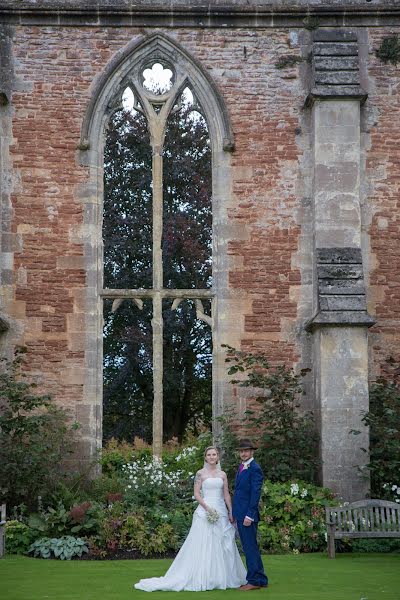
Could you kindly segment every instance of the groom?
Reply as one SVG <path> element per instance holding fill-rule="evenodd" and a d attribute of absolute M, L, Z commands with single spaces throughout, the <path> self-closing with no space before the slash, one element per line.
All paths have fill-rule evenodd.
<path fill-rule="evenodd" d="M 255 449 L 250 439 L 241 439 L 238 448 L 241 461 L 235 480 L 235 489 L 233 499 L 233 517 L 236 521 L 239 534 L 245 555 L 247 567 L 247 584 L 240 587 L 243 592 L 268 586 L 268 579 L 264 570 L 257 542 L 257 530 L 259 518 L 259 512 L 258 508 L 263 480 L 263 474 L 260 467 L 254 460 L 253 455 Z"/>

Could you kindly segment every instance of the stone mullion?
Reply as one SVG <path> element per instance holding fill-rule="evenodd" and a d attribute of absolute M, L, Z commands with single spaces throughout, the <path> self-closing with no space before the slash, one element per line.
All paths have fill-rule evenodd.
<path fill-rule="evenodd" d="M 153 456 L 160 459 L 162 455 L 163 431 L 163 321 L 162 314 L 163 280 L 162 243 L 163 215 L 163 165 L 161 135 L 157 135 L 153 142 L 153 161 L 152 165 L 153 173 L 153 316 L 152 320 L 153 342 Z M 158 132 L 160 128 L 154 128 Z"/>

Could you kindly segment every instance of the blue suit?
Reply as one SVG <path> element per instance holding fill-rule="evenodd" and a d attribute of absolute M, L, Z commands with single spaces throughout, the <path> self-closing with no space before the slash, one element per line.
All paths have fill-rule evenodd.
<path fill-rule="evenodd" d="M 239 534 L 245 555 L 247 567 L 247 580 L 250 584 L 264 587 L 268 585 L 268 579 L 264 570 L 257 542 L 257 529 L 260 516 L 258 507 L 260 499 L 262 485 L 264 477 L 260 467 L 253 459 L 246 468 L 240 473 L 238 469 L 235 481 L 235 488 L 232 506 L 233 516 L 236 520 Z M 254 520 L 250 526 L 244 526 L 243 521 L 246 516 Z"/>

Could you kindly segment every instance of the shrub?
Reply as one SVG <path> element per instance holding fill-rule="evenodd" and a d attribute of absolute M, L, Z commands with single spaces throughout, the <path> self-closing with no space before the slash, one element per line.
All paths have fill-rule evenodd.
<path fill-rule="evenodd" d="M 325 505 L 333 505 L 333 495 L 328 489 L 315 486 L 301 481 L 281 483 L 274 483 L 268 480 L 264 481 L 260 514 L 259 535 L 260 545 L 263 551 L 276 553 L 285 552 L 307 552 L 323 550 L 326 546 Z"/>
<path fill-rule="evenodd" d="M 146 456 L 148 457 L 152 455 L 151 447 L 138 438 L 137 437 L 132 445 L 125 441 L 120 441 L 112 437 L 102 448 L 99 461 L 102 467 L 103 474 L 113 474 L 113 475 L 121 473 L 124 465 L 134 457 L 139 458 Z"/>
<path fill-rule="evenodd" d="M 89 499 L 88 490 L 93 479 L 89 479 L 86 473 L 80 472 L 70 472 L 65 474 L 62 480 L 57 481 L 51 495 L 45 498 L 47 504 L 54 506 L 59 504 L 60 502 L 67 508 Z M 42 503 L 42 499 L 40 498 L 40 502 Z"/>
<path fill-rule="evenodd" d="M 219 417 L 219 421 L 221 426 L 221 434 L 220 441 L 222 450 L 221 465 L 223 469 L 227 474 L 228 480 L 232 485 L 234 482 L 240 459 L 238 451 L 238 445 L 239 439 L 235 430 L 236 428 L 237 418 L 235 410 L 227 408 L 224 412 L 223 416 Z M 256 460 L 258 460 L 258 452 L 256 452 Z"/>
<path fill-rule="evenodd" d="M 70 560 L 74 557 L 81 557 L 83 553 L 87 553 L 89 550 L 86 543 L 83 539 L 70 536 L 64 536 L 58 539 L 56 538 L 41 538 L 35 541 L 29 548 L 29 553 L 32 553 L 35 557 L 46 558 L 57 558 L 63 560 Z"/>
<path fill-rule="evenodd" d="M 173 449 L 166 449 L 163 453 L 162 459 L 167 471 L 173 471 L 178 470 L 186 474 L 195 472 L 203 467 L 204 461 L 204 454 L 205 448 L 213 444 L 212 436 L 211 432 L 206 432 L 193 439 L 188 442 L 184 446 Z"/>
<path fill-rule="evenodd" d="M 194 471 L 186 472 L 182 470 L 167 470 L 167 467 L 161 462 L 155 461 L 150 458 L 142 457 L 144 458 L 125 464 L 123 469 L 126 480 L 125 498 L 130 506 L 137 506 L 149 508 L 156 507 L 161 505 L 167 510 L 183 502 L 187 502 L 191 498 L 193 485 Z"/>
<path fill-rule="evenodd" d="M 35 533 L 28 525 L 16 520 L 11 520 L 6 522 L 5 529 L 5 534 L 6 552 L 9 554 L 23 554 L 28 551 L 28 549 L 35 539 Z"/>
<path fill-rule="evenodd" d="M 299 398 L 302 392 L 300 382 L 301 376 L 285 365 L 271 366 L 265 355 L 239 351 L 225 345 L 228 351 L 226 362 L 230 364 L 228 375 L 244 374 L 245 379 L 232 379 L 233 384 L 258 390 L 255 400 L 258 405 L 258 410 L 246 410 L 246 426 L 258 442 L 257 459 L 272 481 L 287 481 L 291 479 L 301 479 L 314 482 L 319 462 L 317 455 L 318 436 L 312 412 L 300 413 Z M 229 421 L 224 424 L 232 434 L 235 423 Z"/>
<path fill-rule="evenodd" d="M 174 534 L 176 537 L 176 549 L 180 548 L 184 542 L 187 536 L 191 526 L 193 515 L 193 505 L 188 505 L 187 510 L 176 510 L 166 514 L 163 518 L 167 520 L 173 528 Z"/>
<path fill-rule="evenodd" d="M 152 451 L 151 446 L 147 444 L 141 439 L 136 437 L 133 444 L 130 444 L 125 441 L 119 441 L 113 438 L 102 448 L 99 461 L 102 466 L 103 474 L 116 476 L 124 472 L 124 465 L 132 461 L 150 460 L 152 457 Z M 203 453 L 205 448 L 212 443 L 212 438 L 211 433 L 207 432 L 199 435 L 197 438 L 189 439 L 183 447 L 179 446 L 175 439 L 168 442 L 164 445 L 162 458 L 164 465 L 173 470 L 177 467 L 187 471 L 198 469 L 203 465 Z"/>
<path fill-rule="evenodd" d="M 56 482 L 60 480 L 60 464 L 67 454 L 72 451 L 72 430 L 76 427 L 67 425 L 67 413 L 52 404 L 49 396 L 36 394 L 36 384 L 25 381 L 26 375 L 23 371 L 23 358 L 24 350 L 20 348 L 16 352 L 13 362 L 5 361 L 5 370 L 0 375 L 0 481 L 4 483 L 0 487 L 0 494 L 10 507 L 23 502 L 29 506 L 39 494 L 43 496 L 50 493 L 54 488 Z"/>
<path fill-rule="evenodd" d="M 135 551 L 145 556 L 163 554 L 171 550 L 176 550 L 179 546 L 178 536 L 167 515 L 160 517 L 160 513 L 141 509 L 128 513 L 121 511 L 121 506 L 113 507 L 102 521 L 99 535 L 91 538 L 90 545 L 94 552 L 103 556 L 108 552 L 115 552 L 119 550 L 130 550 Z"/>
<path fill-rule="evenodd" d="M 127 548 L 136 549 L 145 556 L 157 554 L 162 554 L 171 549 L 175 549 L 177 545 L 176 535 L 171 524 L 164 522 L 160 523 L 153 519 L 148 519 L 149 515 L 145 513 L 141 514 L 129 515 L 122 521 L 120 533 L 120 544 L 122 548 Z"/>
<path fill-rule="evenodd" d="M 87 495 L 91 500 L 102 503 L 107 502 L 110 495 L 119 494 L 123 494 L 125 487 L 125 481 L 121 475 L 115 472 L 113 473 L 109 473 L 103 474 L 91 481 L 86 488 Z"/>
<path fill-rule="evenodd" d="M 400 553 L 400 540 L 391 538 L 385 538 L 381 539 L 355 539 L 351 540 L 351 551 L 359 553 Z"/>
<path fill-rule="evenodd" d="M 370 460 L 364 469 L 371 480 L 371 496 L 386 499 L 400 503 L 400 483 L 399 479 L 400 465 L 400 391 L 399 370 L 395 361 L 389 357 L 384 366 L 385 375 L 377 379 L 370 387 L 370 402 L 369 411 L 363 414 L 362 422 L 370 428 Z M 352 430 L 352 434 L 358 434 L 359 430 Z"/>
<path fill-rule="evenodd" d="M 59 503 L 56 508 L 50 507 L 40 513 L 32 513 L 29 518 L 29 526 L 34 530 L 48 537 L 59 537 L 69 534 L 78 534 L 86 536 L 92 535 L 98 531 L 104 510 L 100 504 L 88 502 L 86 502 L 74 506 L 70 509 L 65 508 L 63 504 Z"/>

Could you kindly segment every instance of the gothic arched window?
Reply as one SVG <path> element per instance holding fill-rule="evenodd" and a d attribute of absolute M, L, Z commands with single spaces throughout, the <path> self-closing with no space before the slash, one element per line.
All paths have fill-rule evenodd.
<path fill-rule="evenodd" d="M 227 173 L 226 151 L 232 148 L 229 126 L 220 96 L 206 74 L 180 48 L 159 35 L 135 48 L 112 66 L 89 113 L 86 124 L 86 136 L 92 147 L 97 127 L 104 131 L 92 153 L 91 165 L 96 166 L 103 155 L 102 263 L 104 268 L 103 283 L 99 291 L 104 303 L 104 399 L 105 415 L 111 428 L 119 400 L 127 400 L 126 420 L 135 419 L 137 433 L 150 438 L 151 434 L 146 429 L 147 415 L 152 413 L 153 452 L 157 457 L 161 455 L 164 428 L 171 434 L 181 437 L 183 424 L 211 420 L 211 398 L 213 394 L 213 418 L 217 418 L 216 381 L 211 390 L 212 340 L 215 335 L 217 289 L 224 283 L 225 269 L 218 267 L 213 230 L 224 217 L 223 203 L 215 209 L 215 203 L 228 193 L 223 188 Z M 164 410 L 163 394 L 168 400 Z"/>

